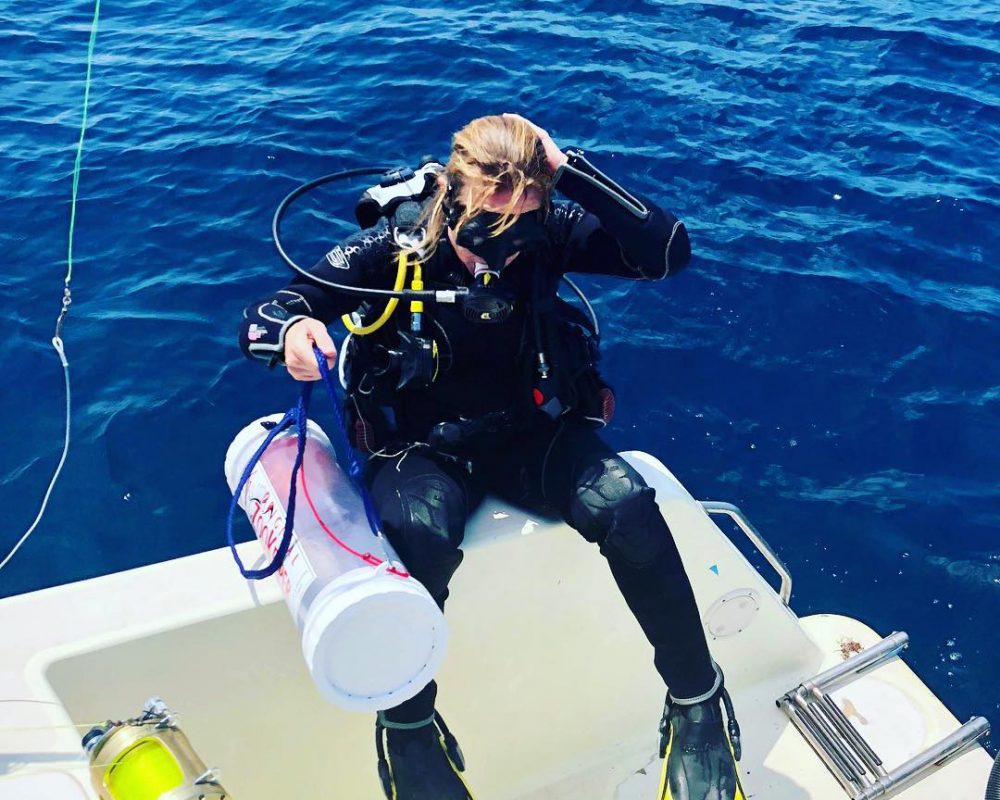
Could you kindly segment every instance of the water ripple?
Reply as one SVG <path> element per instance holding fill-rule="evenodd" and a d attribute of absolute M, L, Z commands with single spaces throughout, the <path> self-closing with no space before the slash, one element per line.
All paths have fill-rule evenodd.
<path fill-rule="evenodd" d="M 267 237 L 277 201 L 300 180 L 342 168 L 445 155 L 451 133 L 474 115 L 519 109 L 547 127 L 559 143 L 583 146 L 609 172 L 675 210 L 689 225 L 696 259 L 678 278 L 649 286 L 584 276 L 604 322 L 605 369 L 619 393 L 619 419 L 608 435 L 617 447 L 643 446 L 665 459 L 700 497 L 723 493 L 750 509 L 797 572 L 796 609 L 851 612 L 882 630 L 905 626 L 917 639 L 976 641 L 996 653 L 1000 639 L 956 610 L 996 600 L 996 538 L 1000 391 L 995 380 L 1000 290 L 1000 21 L 994 3 L 936 0 L 819 2 L 604 0 L 430 4 L 286 2 L 265 4 L 121 1 L 103 7 L 77 219 L 75 300 L 65 334 L 74 375 L 76 443 L 43 530 L 3 575 L 5 595 L 220 545 L 219 525 L 227 501 L 218 463 L 231 435 L 250 418 L 289 406 L 295 387 L 280 373 L 242 362 L 232 339 L 243 306 L 287 279 Z M 6 388 L 0 397 L 0 502 L 30 519 L 61 436 L 61 376 L 48 341 L 59 305 L 74 149 L 78 134 L 89 6 L 25 2 L 0 6 L 0 200 Z M 308 261 L 350 230 L 352 205 L 362 185 L 337 186 L 304 200 L 287 225 L 294 252 Z M 962 676 L 939 672 L 935 653 L 916 665 L 959 716 L 989 711 L 1000 695 L 965 646 Z"/>

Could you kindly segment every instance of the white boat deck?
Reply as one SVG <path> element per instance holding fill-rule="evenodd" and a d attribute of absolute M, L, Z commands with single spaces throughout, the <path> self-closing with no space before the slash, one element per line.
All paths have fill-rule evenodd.
<path fill-rule="evenodd" d="M 372 717 L 338 710 L 322 701 L 304 666 L 296 629 L 273 580 L 251 587 L 241 578 L 226 549 L 219 550 L 0 601 L 0 625 L 6 642 L 0 668 L 0 800 L 66 800 L 92 797 L 79 737 L 93 722 L 135 716 L 150 695 L 162 695 L 205 762 L 220 769 L 234 800 L 263 800 L 321 796 L 349 800 L 382 798 L 376 774 Z M 533 523 L 523 513 L 488 500 L 473 523 L 465 562 L 453 581 L 448 610 L 451 648 L 439 677 L 441 710 L 466 753 L 468 780 L 481 800 L 653 800 L 658 782 L 657 731 L 664 689 L 651 664 L 652 654 L 596 550 L 563 524 Z M 858 621 L 831 614 L 798 619 L 669 472 L 649 455 L 628 454 L 653 486 L 680 548 L 708 628 L 714 655 L 724 668 L 744 735 L 743 780 L 749 797 L 770 800 L 843 800 L 845 793 L 774 702 L 784 692 L 843 659 L 845 648 L 871 645 L 882 637 Z M 960 724 L 904 663 L 896 660 L 833 694 L 890 769 L 955 729 Z M 978 747 L 897 796 L 906 800 L 981 800 L 992 760 Z M 245 561 L 255 560 L 259 547 L 254 541 L 240 546 Z"/>

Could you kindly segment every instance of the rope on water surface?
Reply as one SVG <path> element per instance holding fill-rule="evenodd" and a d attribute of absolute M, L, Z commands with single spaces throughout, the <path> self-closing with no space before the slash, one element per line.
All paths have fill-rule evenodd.
<path fill-rule="evenodd" d="M 71 285 L 73 262 L 73 248 L 78 190 L 88 113 L 93 60 L 99 22 L 100 0 L 95 1 L 87 52 L 82 118 L 73 171 L 67 253 L 67 267 L 60 310 L 51 342 L 59 358 L 64 374 L 65 396 L 65 421 L 62 453 L 46 490 L 37 515 L 29 527 L 0 563 L 0 571 L 6 566 L 39 525 L 66 460 L 71 440 L 71 395 L 69 366 L 62 338 L 62 328 L 72 302 Z"/>

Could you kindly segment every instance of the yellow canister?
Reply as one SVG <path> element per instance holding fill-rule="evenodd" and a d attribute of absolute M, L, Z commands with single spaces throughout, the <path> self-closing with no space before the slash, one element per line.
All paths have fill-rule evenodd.
<path fill-rule="evenodd" d="M 89 755 L 92 784 L 102 800 L 223 800 L 232 798 L 221 785 L 214 770 L 209 769 L 196 753 L 185 735 L 176 724 L 173 716 L 159 698 L 151 698 L 141 716 L 126 721 L 108 722 L 91 730 L 83 739 L 83 746 Z"/>

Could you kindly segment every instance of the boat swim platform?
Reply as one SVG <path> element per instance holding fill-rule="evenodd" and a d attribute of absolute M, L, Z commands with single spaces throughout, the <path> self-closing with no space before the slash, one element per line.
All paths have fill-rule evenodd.
<path fill-rule="evenodd" d="M 204 762 L 221 770 L 221 780 L 235 800 L 327 797 L 336 800 L 378 800 L 383 797 L 376 772 L 373 715 L 342 711 L 322 700 L 303 663 L 299 636 L 274 579 L 252 584 L 242 579 L 227 548 L 0 600 L 0 627 L 5 637 L 0 681 L 0 800 L 77 800 L 94 797 L 79 739 L 93 722 L 133 717 L 152 694 L 163 697 Z M 652 665 L 652 651 L 620 596 L 602 556 L 565 524 L 545 521 L 488 498 L 470 523 L 465 562 L 454 577 L 448 607 L 449 651 L 439 675 L 439 707 L 467 756 L 466 776 L 479 800 L 654 800 L 659 780 L 658 729 L 665 689 Z M 742 730 L 743 752 L 740 770 L 747 797 L 769 800 L 838 800 L 850 796 L 775 702 L 804 681 L 879 643 L 881 636 L 860 621 L 830 613 L 798 618 L 782 598 L 788 583 L 776 591 L 665 467 L 647 454 L 625 454 L 655 489 L 693 584 L 714 656 L 722 666 Z M 903 661 L 895 658 L 831 693 L 832 700 L 891 769 L 958 729 L 959 722 Z M 894 796 L 908 800 L 981 800 L 992 763 L 984 748 L 976 746 Z M 256 540 L 239 546 L 246 563 L 261 555 Z"/>

